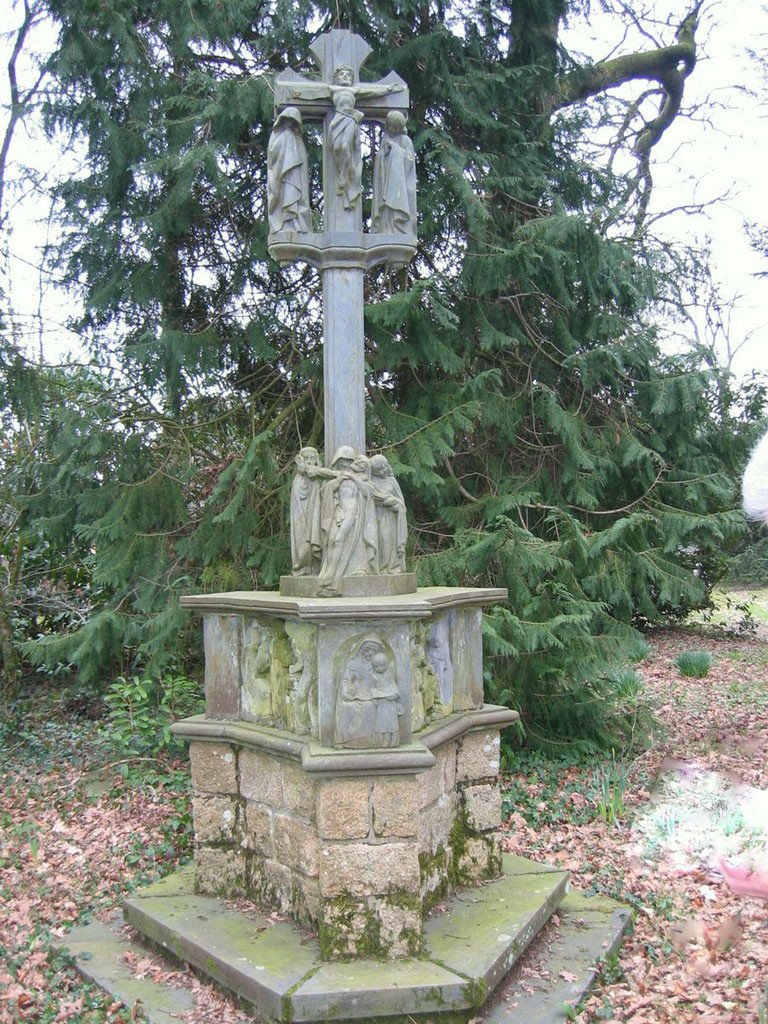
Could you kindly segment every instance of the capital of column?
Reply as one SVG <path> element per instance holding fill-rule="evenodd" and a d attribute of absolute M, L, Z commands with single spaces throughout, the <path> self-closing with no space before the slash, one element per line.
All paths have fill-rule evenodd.
<path fill-rule="evenodd" d="M 369 234 L 352 231 L 337 231 L 304 233 L 288 232 L 269 233 L 268 242 L 269 253 L 277 262 L 284 264 L 302 259 L 321 271 L 332 268 L 367 270 L 382 263 L 405 265 L 411 260 L 416 250 L 417 240 L 415 235 L 373 233 Z"/>

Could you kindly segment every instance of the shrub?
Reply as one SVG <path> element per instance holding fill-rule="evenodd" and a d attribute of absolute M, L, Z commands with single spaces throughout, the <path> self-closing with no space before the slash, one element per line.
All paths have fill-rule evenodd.
<path fill-rule="evenodd" d="M 676 659 L 675 663 L 681 675 L 686 677 L 703 678 L 709 673 L 712 661 L 711 655 L 705 651 L 690 651 L 681 653 Z"/>
<path fill-rule="evenodd" d="M 181 675 L 169 675 L 158 679 L 131 677 L 120 677 L 111 684 L 104 698 L 108 708 L 108 718 L 113 737 L 122 746 L 139 752 L 158 753 L 171 750 L 182 745 L 171 733 L 170 728 L 174 721 L 201 712 L 204 706 L 200 683 Z"/>

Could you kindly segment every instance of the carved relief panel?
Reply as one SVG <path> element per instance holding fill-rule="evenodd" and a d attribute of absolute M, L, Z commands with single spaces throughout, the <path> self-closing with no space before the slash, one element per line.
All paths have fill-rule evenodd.
<path fill-rule="evenodd" d="M 407 623 L 377 624 L 357 623 L 320 625 L 318 635 L 318 677 L 320 742 L 325 746 L 353 749 L 381 749 L 409 742 L 411 731 L 412 677 Z"/>

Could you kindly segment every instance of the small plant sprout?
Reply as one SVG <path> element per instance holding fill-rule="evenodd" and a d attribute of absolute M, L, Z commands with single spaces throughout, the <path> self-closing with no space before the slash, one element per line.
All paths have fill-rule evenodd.
<path fill-rule="evenodd" d="M 609 825 L 618 825 L 621 818 L 625 812 L 624 798 L 629 782 L 629 772 L 627 766 L 613 758 L 611 762 L 597 769 L 593 776 L 593 794 L 598 816 Z"/>
<path fill-rule="evenodd" d="M 683 652 L 675 659 L 675 663 L 681 675 L 686 677 L 697 678 L 703 678 L 707 676 L 711 667 L 712 659 L 711 655 L 705 650 Z"/>

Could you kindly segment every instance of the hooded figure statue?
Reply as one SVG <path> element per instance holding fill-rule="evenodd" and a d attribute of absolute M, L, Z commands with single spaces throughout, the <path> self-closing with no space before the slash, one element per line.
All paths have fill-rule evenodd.
<path fill-rule="evenodd" d="M 268 207 L 269 228 L 271 233 L 286 231 L 301 233 L 310 232 L 312 228 L 309 201 L 309 180 L 306 149 L 303 141 L 301 112 L 295 107 L 287 107 L 277 116 L 268 146 L 267 163 Z"/>
<path fill-rule="evenodd" d="M 319 575 L 320 594 L 324 596 L 338 596 L 341 592 L 341 581 L 344 576 L 356 576 L 374 574 L 377 570 L 377 529 L 376 514 L 370 480 L 370 461 L 349 446 L 343 446 L 335 453 L 331 466 L 336 476 L 324 484 L 321 493 L 320 521 L 323 557 Z"/>
<path fill-rule="evenodd" d="M 416 234 L 416 173 L 414 147 L 406 132 L 406 119 L 400 111 L 392 111 L 387 114 L 380 145 L 375 158 L 373 180 L 372 221 L 372 231 L 390 234 Z"/>

